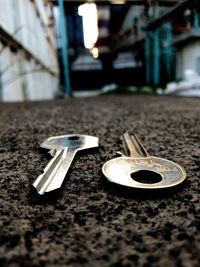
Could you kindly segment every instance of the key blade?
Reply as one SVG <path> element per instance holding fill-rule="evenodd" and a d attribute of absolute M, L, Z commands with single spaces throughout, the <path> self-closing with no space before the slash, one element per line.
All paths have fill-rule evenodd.
<path fill-rule="evenodd" d="M 133 157 L 147 157 L 148 155 L 148 154 L 144 147 L 137 136 L 135 134 L 131 136 L 130 134 L 126 132 L 126 133 L 123 134 L 123 139 L 130 153 L 130 156 Z"/>
<path fill-rule="evenodd" d="M 46 149 L 50 149 L 50 150 L 54 149 L 59 150 L 64 148 L 62 147 L 73 147 L 78 149 L 79 150 L 85 149 L 94 148 L 99 146 L 99 138 L 92 136 L 87 135 L 71 134 L 72 135 L 67 135 L 57 136 L 51 137 L 45 140 L 40 146 L 41 147 Z"/>
<path fill-rule="evenodd" d="M 129 156 L 132 157 L 141 157 L 141 155 L 138 150 L 138 147 L 136 142 L 134 142 L 134 140 L 130 134 L 126 132 L 126 133 L 123 134 L 122 138 L 125 144 L 129 151 Z"/>
<path fill-rule="evenodd" d="M 143 156 L 148 157 L 149 155 L 145 148 L 144 147 L 140 140 L 136 134 L 135 133 L 132 137 L 133 139 L 134 137 L 134 139 L 138 145 L 140 150 L 140 152 Z"/>
<path fill-rule="evenodd" d="M 33 184 L 39 194 L 42 195 L 46 192 L 49 192 L 60 188 L 62 184 L 66 174 L 76 153 L 76 150 L 71 150 L 67 148 L 63 148 L 65 149 L 59 150 L 57 151 L 55 156 L 54 157 L 49 163 L 44 170 L 44 172 L 37 178 Z"/>
<path fill-rule="evenodd" d="M 64 150 L 63 154 L 59 163 L 60 163 L 55 172 L 52 176 L 51 181 L 45 191 L 45 192 L 49 192 L 60 188 L 65 178 L 67 172 L 70 167 L 73 160 L 77 151 L 78 150 L 70 150 L 66 148 L 62 149 Z"/>

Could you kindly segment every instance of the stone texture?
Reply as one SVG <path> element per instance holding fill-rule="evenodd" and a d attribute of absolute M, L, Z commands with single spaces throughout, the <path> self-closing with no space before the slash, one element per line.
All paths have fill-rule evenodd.
<path fill-rule="evenodd" d="M 46 102 L 15 104 L 0 104 L 0 266 L 10 266 L 14 267 L 23 266 L 45 266 L 126 267 L 131 266 L 198 267 L 200 263 L 200 215 L 199 195 L 200 187 L 200 99 L 190 98 L 163 97 L 149 96 L 116 95 L 92 98 L 60 100 L 52 102 Z M 182 185 L 172 190 L 153 192 L 130 190 L 112 185 L 105 181 L 101 172 L 102 165 L 107 160 L 117 156 L 116 151 L 123 151 L 123 146 L 119 137 L 126 131 L 138 134 L 149 153 L 175 161 L 185 167 L 187 174 L 187 179 Z M 99 149 L 83 152 L 77 156 L 61 190 L 39 198 L 30 185 L 40 173 L 50 158 L 39 148 L 39 144 L 49 136 L 77 133 L 99 136 L 100 140 L 100 145 Z"/>

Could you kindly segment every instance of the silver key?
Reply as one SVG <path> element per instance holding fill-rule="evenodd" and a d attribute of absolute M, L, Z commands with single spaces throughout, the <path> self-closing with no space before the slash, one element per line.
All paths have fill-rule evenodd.
<path fill-rule="evenodd" d="M 149 155 L 140 141 L 136 135 L 130 136 L 127 132 L 123 136 L 124 141 L 129 151 L 130 155 L 128 156 L 122 155 L 122 156 L 108 161 L 103 165 L 102 170 L 104 175 L 109 181 L 117 184 L 135 188 L 146 189 L 158 189 L 176 186 L 177 185 L 184 181 L 186 177 L 186 173 L 183 167 L 169 160 Z M 147 180 L 151 180 L 150 182 Z"/>
<path fill-rule="evenodd" d="M 51 150 L 50 153 L 53 157 L 45 168 L 43 173 L 34 181 L 33 185 L 36 189 L 39 194 L 42 195 L 46 192 L 49 192 L 54 190 L 60 188 L 71 164 L 77 151 L 98 147 L 98 143 L 99 139 L 96 137 L 85 135 L 72 134 L 74 135 L 66 135 L 54 137 L 50 137 L 41 144 L 41 147 L 47 149 Z"/>

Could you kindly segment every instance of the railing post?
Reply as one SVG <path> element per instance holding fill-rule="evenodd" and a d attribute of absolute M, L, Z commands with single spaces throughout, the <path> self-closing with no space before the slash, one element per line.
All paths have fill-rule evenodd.
<path fill-rule="evenodd" d="M 64 89 L 66 95 L 71 96 L 71 91 L 70 80 L 69 69 L 68 54 L 68 50 L 67 33 L 66 20 L 65 16 L 64 7 L 64 0 L 58 0 L 59 5 L 60 23 L 61 40 L 62 48 L 61 46 L 62 57 L 64 72 Z"/>

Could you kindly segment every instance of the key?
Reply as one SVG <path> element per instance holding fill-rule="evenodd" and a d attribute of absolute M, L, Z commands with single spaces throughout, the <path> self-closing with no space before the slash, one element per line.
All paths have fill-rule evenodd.
<path fill-rule="evenodd" d="M 45 168 L 42 174 L 38 176 L 38 178 L 34 181 L 33 185 L 36 189 L 39 194 L 42 195 L 46 192 L 49 192 L 54 190 L 60 188 L 68 171 L 76 153 L 81 150 L 98 147 L 98 143 L 99 139 L 96 137 L 84 135 L 72 134 L 74 135 L 66 135 L 54 137 L 51 137 L 46 140 L 40 145 L 42 148 L 49 149 L 50 153 L 53 157 Z"/>
<path fill-rule="evenodd" d="M 146 189 L 158 189 L 176 186 L 177 185 L 184 181 L 186 177 L 186 173 L 183 167 L 169 160 L 149 155 L 140 141 L 136 135 L 131 136 L 127 133 L 123 134 L 123 139 L 129 151 L 129 156 L 123 155 L 121 153 L 121 156 L 110 160 L 105 163 L 102 168 L 102 171 L 105 177 L 111 182 L 121 185 L 135 188 Z"/>

